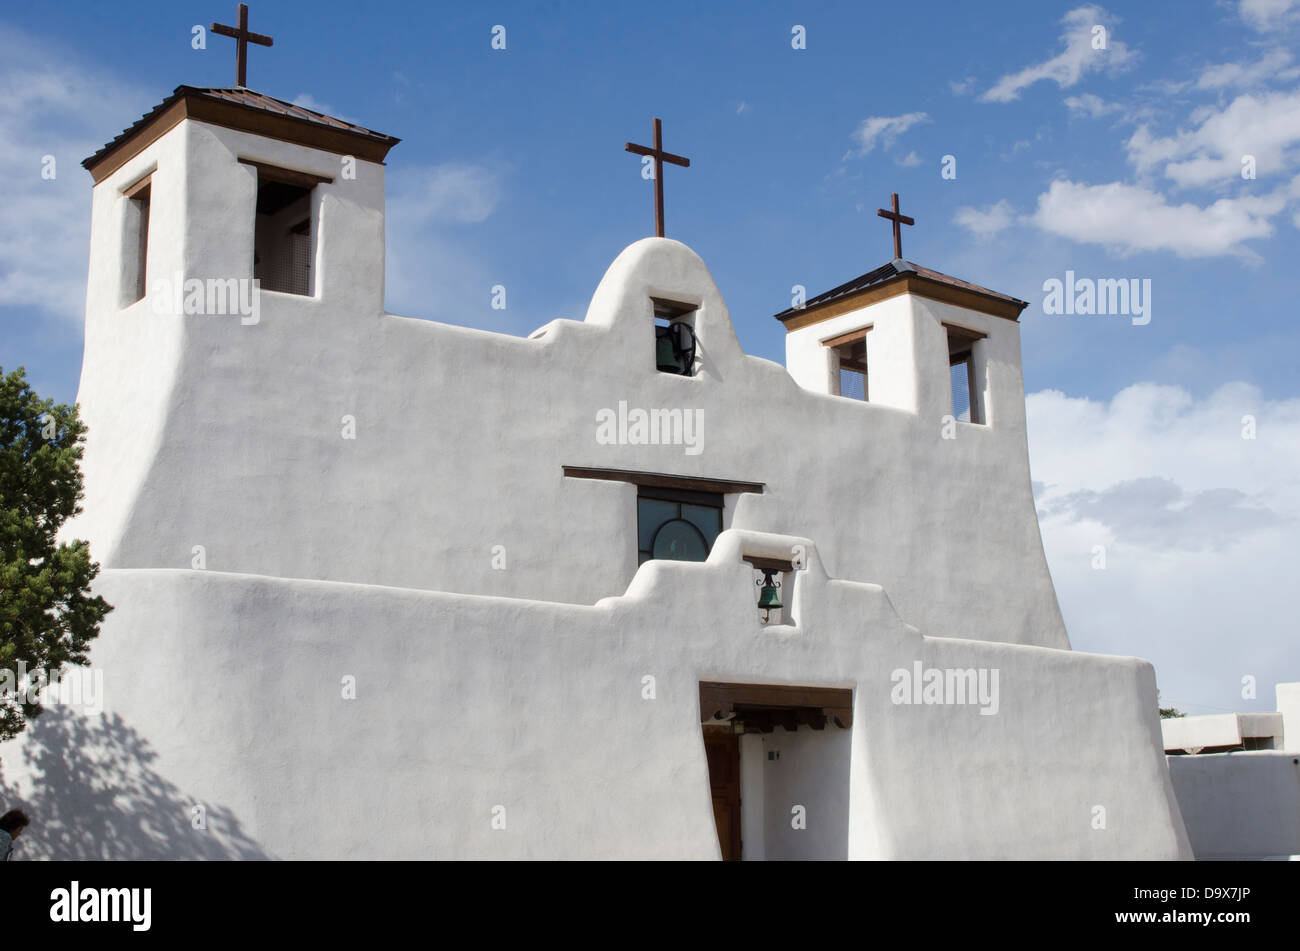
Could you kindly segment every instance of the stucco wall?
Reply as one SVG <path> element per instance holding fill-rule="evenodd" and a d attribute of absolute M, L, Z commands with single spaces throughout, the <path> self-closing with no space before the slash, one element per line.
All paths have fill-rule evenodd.
<path fill-rule="evenodd" d="M 174 569 L 107 570 L 99 588 L 115 606 L 94 653 L 105 679 L 105 714 L 85 718 L 53 710 L 23 738 L 0 748 L 4 799 L 29 805 L 39 822 L 23 840 L 29 855 L 130 857 L 254 855 L 281 857 L 718 857 L 698 706 L 699 681 L 768 682 L 852 687 L 856 722 L 818 761 L 848 754 L 848 825 L 834 842 L 822 837 L 821 808 L 809 808 L 809 833 L 769 830 L 768 854 L 811 855 L 829 847 L 852 858 L 1023 857 L 1185 857 L 1188 853 L 1159 745 L 1153 673 L 1146 662 L 1039 648 L 922 636 L 902 623 L 879 586 L 831 580 L 807 540 L 724 532 L 707 563 L 648 562 L 625 595 L 584 606 Z M 996 666 L 1002 679 L 998 714 L 984 717 L 975 706 L 893 704 L 890 672 L 918 660 L 929 666 Z M 811 560 L 791 588 L 798 626 L 762 627 L 755 609 L 751 570 L 742 555 L 808 545 Z M 205 806 L 206 830 L 189 825 L 195 803 Z M 356 676 L 356 699 L 343 699 L 342 677 Z M 1098 803 L 1108 810 L 1105 830 L 1090 827 Z M 505 807 L 506 829 L 492 828 L 495 806 Z M 646 675 L 655 678 L 655 699 L 643 699 Z M 774 794 L 768 811 L 790 813 Z"/>
<path fill-rule="evenodd" d="M 1176 755 L 1168 757 L 1169 770 L 1191 844 L 1197 859 L 1300 857 L 1300 755 L 1293 751 L 1268 750 L 1198 755 Z"/>
<path fill-rule="evenodd" d="M 260 322 L 249 326 L 236 317 L 155 315 L 142 303 L 119 313 L 93 274 L 99 262 L 116 254 L 116 230 L 96 228 L 82 399 L 91 426 L 86 457 L 87 513 L 70 527 L 108 568 L 190 567 L 195 546 L 203 546 L 208 569 L 585 603 L 622 592 L 636 571 L 634 488 L 563 478 L 562 465 L 620 468 L 764 482 L 766 493 L 735 498 L 730 525 L 815 537 L 835 574 L 881 582 L 909 621 L 938 634 L 1068 647 L 1039 538 L 1026 461 L 1016 326 L 1004 320 L 989 377 L 996 409 L 990 426 L 959 425 L 956 440 L 943 440 L 926 385 L 917 412 L 808 392 L 779 365 L 741 353 L 725 304 L 702 261 L 678 241 L 646 238 L 622 252 L 601 281 L 584 322 L 557 321 L 529 340 L 382 314 L 383 167 L 358 161 L 356 180 L 340 178 L 338 157 L 188 120 L 95 190 L 101 219 L 138 163 L 156 162 L 153 228 L 168 235 L 168 255 L 150 263 L 151 274 L 177 263 L 188 277 L 250 277 L 256 175 L 241 157 L 335 177 L 318 188 L 317 294 L 310 298 L 263 291 Z M 687 455 L 683 446 L 601 445 L 596 438 L 598 411 L 630 408 L 679 408 L 703 413 L 703 451 Z M 697 302 L 702 371 L 692 379 L 655 370 L 650 296 Z M 994 319 L 909 297 L 904 307 L 919 359 L 946 381 L 946 358 L 931 360 L 946 318 L 980 326 Z M 503 546 L 508 568 L 494 567 L 494 546 Z M 355 419 L 355 439 L 344 438 L 345 416 Z"/>

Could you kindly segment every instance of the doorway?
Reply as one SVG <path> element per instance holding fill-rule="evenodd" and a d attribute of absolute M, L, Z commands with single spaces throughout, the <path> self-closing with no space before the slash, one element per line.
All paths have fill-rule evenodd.
<path fill-rule="evenodd" d="M 851 740 L 853 697 L 850 688 L 700 682 L 700 712 L 716 830 L 723 861 L 847 858 Z"/>

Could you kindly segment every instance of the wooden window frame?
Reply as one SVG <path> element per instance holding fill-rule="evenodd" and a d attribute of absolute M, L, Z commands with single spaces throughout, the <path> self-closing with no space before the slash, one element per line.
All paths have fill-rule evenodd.
<path fill-rule="evenodd" d="M 126 302 L 125 307 L 143 300 L 147 295 L 147 274 L 149 231 L 152 214 L 152 200 L 151 189 L 153 170 L 122 190 L 123 197 L 128 201 L 141 207 L 136 212 L 138 219 L 136 238 L 137 245 L 134 251 L 136 256 L 135 283 L 132 299 Z M 126 253 L 126 248 L 122 247 L 122 252 Z"/>
<path fill-rule="evenodd" d="M 869 379 L 866 342 L 868 335 L 873 330 L 873 324 L 822 340 L 822 345 L 835 353 L 838 363 L 835 381 L 836 395 L 859 402 L 870 402 Z M 861 373 L 863 381 L 863 396 L 861 400 L 845 395 L 842 391 L 842 381 L 837 374 L 846 370 Z M 859 342 L 863 342 L 863 357 L 860 364 L 852 363 L 846 367 L 843 349 Z"/>
<path fill-rule="evenodd" d="M 705 508 L 716 509 L 718 516 L 718 534 L 721 535 L 725 511 L 725 498 L 722 493 L 704 492 L 658 486 L 638 485 L 637 510 L 638 562 L 642 554 L 647 554 L 646 560 L 655 560 L 652 552 L 646 553 L 640 548 L 641 514 L 640 500 L 648 500 L 665 502 L 679 506 L 677 518 L 681 519 L 685 518 L 680 509 L 680 505 L 692 505 Z M 716 540 L 716 534 L 713 541 L 708 543 L 709 553 Z"/>
<path fill-rule="evenodd" d="M 975 345 L 988 337 L 987 333 L 952 324 L 942 323 L 945 330 L 949 355 L 950 387 L 951 393 L 951 368 L 965 363 L 966 369 L 970 423 L 976 425 L 987 425 L 979 402 L 975 376 L 973 355 Z M 954 417 L 956 407 L 952 406 Z M 958 346 L 954 350 L 954 341 Z"/>
<path fill-rule="evenodd" d="M 252 167 L 256 170 L 258 182 L 266 181 L 283 183 L 309 189 L 319 185 L 332 184 L 334 178 L 287 168 L 248 159 L 241 158 L 238 163 Z"/>

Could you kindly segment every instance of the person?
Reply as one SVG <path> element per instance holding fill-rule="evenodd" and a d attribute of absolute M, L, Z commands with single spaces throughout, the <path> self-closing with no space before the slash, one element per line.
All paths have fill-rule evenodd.
<path fill-rule="evenodd" d="M 29 817 L 22 811 L 18 809 L 13 809 L 0 816 L 0 861 L 9 861 L 13 852 L 14 842 L 30 823 Z"/>

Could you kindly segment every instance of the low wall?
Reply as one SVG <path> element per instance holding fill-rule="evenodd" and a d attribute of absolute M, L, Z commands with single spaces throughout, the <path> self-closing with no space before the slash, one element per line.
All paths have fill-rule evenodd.
<path fill-rule="evenodd" d="M 721 534 L 707 563 L 652 561 L 641 567 L 625 595 L 585 606 L 188 570 L 108 570 L 97 586 L 115 607 L 91 656 L 104 674 L 104 712 L 89 716 L 53 707 L 17 740 L 0 746 L 0 797 L 28 805 L 35 823 L 22 842 L 25 856 L 131 858 L 719 858 L 698 707 L 698 682 L 780 683 L 853 688 L 853 729 L 782 765 L 814 767 L 848 790 L 826 800 L 848 806 L 810 812 L 807 832 L 766 831 L 769 855 L 868 858 L 1189 858 L 1160 743 L 1153 671 L 1144 661 L 1025 646 L 922 636 L 900 620 L 879 586 L 828 579 L 810 541 L 731 531 Z M 998 669 L 1000 693 L 992 716 L 972 704 L 895 704 L 892 673 L 914 665 Z M 796 624 L 764 628 L 757 619 L 753 570 L 740 559 L 755 546 L 806 544 L 810 559 L 785 590 Z M 790 814 L 774 782 L 764 812 Z"/>
<path fill-rule="evenodd" d="M 1269 750 L 1168 757 L 1169 769 L 1190 842 L 1197 859 L 1253 859 L 1300 855 L 1300 753 Z"/>

